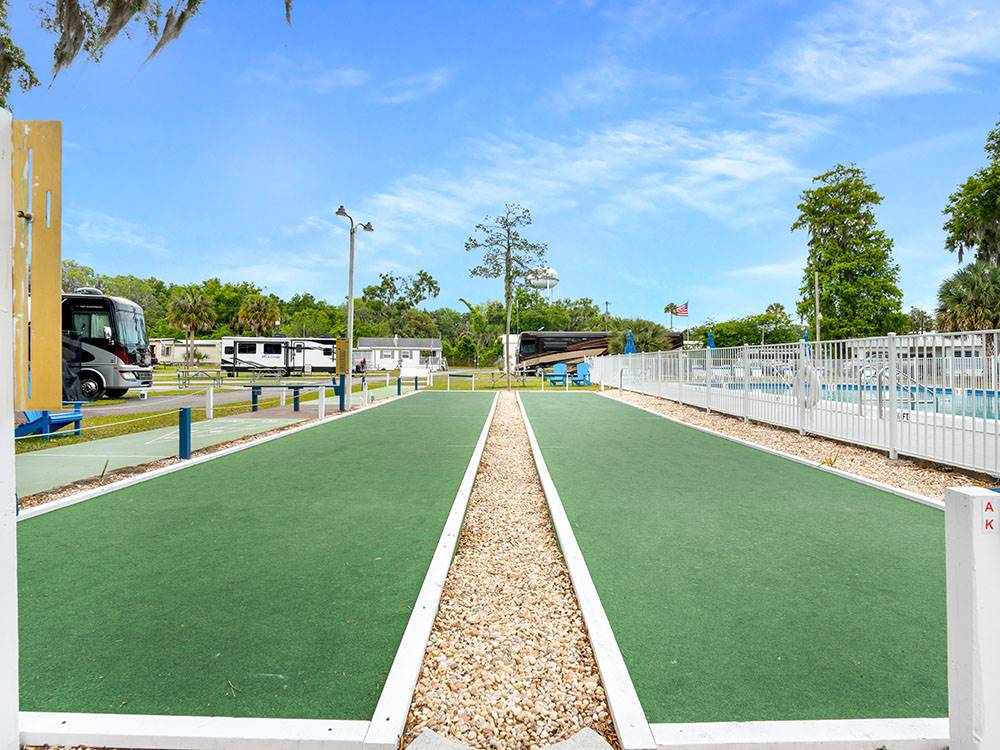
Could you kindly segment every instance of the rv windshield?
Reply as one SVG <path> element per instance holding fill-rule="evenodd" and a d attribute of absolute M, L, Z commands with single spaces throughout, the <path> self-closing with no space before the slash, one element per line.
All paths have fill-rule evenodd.
<path fill-rule="evenodd" d="M 118 334 L 121 345 L 128 349 L 143 348 L 147 346 L 147 342 L 144 315 L 142 309 L 136 306 L 116 304 L 116 315 L 118 327 Z"/>

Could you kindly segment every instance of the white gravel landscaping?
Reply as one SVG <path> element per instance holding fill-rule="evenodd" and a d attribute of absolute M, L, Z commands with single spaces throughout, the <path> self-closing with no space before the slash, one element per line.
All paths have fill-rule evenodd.
<path fill-rule="evenodd" d="M 552 530 L 546 502 L 514 394 L 503 392 L 500 398 L 469 502 L 465 522 L 428 645 L 403 739 L 404 747 L 425 729 L 474 748 L 536 749 L 572 736 L 588 726 L 618 746 L 593 653 L 566 567 Z"/>
<path fill-rule="evenodd" d="M 609 393 L 615 397 L 690 424 L 708 428 L 724 434 L 788 453 L 818 464 L 826 465 L 932 498 L 943 499 L 945 488 L 963 485 L 988 486 L 993 483 L 981 476 L 945 467 L 935 467 L 905 458 L 890 460 L 886 454 L 868 448 L 848 445 L 824 438 L 809 435 L 801 436 L 797 432 L 755 422 L 745 422 L 739 418 L 717 413 L 710 414 L 699 408 L 657 397 L 609 388 Z"/>

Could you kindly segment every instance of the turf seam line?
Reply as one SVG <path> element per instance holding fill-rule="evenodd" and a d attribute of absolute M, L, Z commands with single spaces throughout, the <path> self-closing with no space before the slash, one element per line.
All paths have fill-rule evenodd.
<path fill-rule="evenodd" d="M 306 430 L 320 426 L 370 410 L 412 395 L 419 391 L 413 391 L 396 397 L 387 399 L 349 411 L 332 415 L 321 420 L 314 420 L 281 432 L 190 459 L 115 482 L 21 511 L 16 519 L 19 522 L 104 495 L 112 492 L 241 451 Z"/>
<path fill-rule="evenodd" d="M 559 495 L 546 464 L 519 392 L 516 399 L 528 436 L 532 453 L 546 499 L 552 521 L 584 620 L 603 684 L 613 722 L 623 750 L 649 750 L 656 747 L 653 735 L 620 649 Z"/>
<path fill-rule="evenodd" d="M 242 750 L 359 750 L 368 725 L 367 721 L 182 716 L 19 712 L 20 741 L 22 745 L 43 745 L 133 748 L 137 749 L 214 750 L 220 748 Z"/>
<path fill-rule="evenodd" d="M 498 392 L 494 398 L 433 556 L 373 714 L 368 731 L 364 738 L 364 749 L 369 750 L 396 750 L 403 733 L 434 621 L 436 617 L 444 587 L 462 528 L 467 507 L 499 398 Z"/>
<path fill-rule="evenodd" d="M 762 445 L 699 425 L 695 425 L 613 396 L 612 394 L 590 391 L 589 393 L 606 398 L 613 402 L 626 405 L 680 425 L 696 430 L 767 453 L 787 459 L 803 465 L 866 485 L 923 505 L 943 511 L 945 507 L 944 502 L 921 494 L 912 492 L 856 474 L 832 467 L 821 465 L 809 460 L 777 449 Z"/>
<path fill-rule="evenodd" d="M 931 719 L 877 719 L 739 722 L 656 724 L 650 725 L 659 750 L 713 750 L 719 748 L 735 750 L 825 750 L 870 750 L 877 747 L 890 747 L 894 750 L 940 750 L 949 744 L 949 720 L 945 718 Z"/>

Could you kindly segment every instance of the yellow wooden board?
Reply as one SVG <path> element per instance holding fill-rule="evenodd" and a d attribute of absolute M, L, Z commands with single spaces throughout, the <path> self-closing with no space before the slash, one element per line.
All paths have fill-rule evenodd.
<path fill-rule="evenodd" d="M 348 339 L 338 339 L 336 342 L 336 374 L 349 374 L 348 357 Z"/>
<path fill-rule="evenodd" d="M 62 405 L 61 245 L 61 218 L 62 134 L 60 121 L 39 121 L 13 120 L 12 176 L 15 238 L 13 275 L 15 334 L 15 410 L 59 409 Z"/>

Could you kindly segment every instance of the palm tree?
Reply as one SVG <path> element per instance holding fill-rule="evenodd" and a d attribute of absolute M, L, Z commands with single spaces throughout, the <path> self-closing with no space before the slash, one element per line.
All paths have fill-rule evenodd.
<path fill-rule="evenodd" d="M 239 325 L 249 329 L 256 337 L 271 334 L 280 320 L 280 307 L 275 299 L 258 294 L 254 294 L 245 298 L 237 314 L 237 321 Z"/>
<path fill-rule="evenodd" d="M 974 262 L 960 269 L 940 285 L 938 293 L 937 322 L 940 329 L 944 331 L 963 331 L 1000 328 L 1000 267 L 983 262 Z"/>
<path fill-rule="evenodd" d="M 173 293 L 167 307 L 167 318 L 172 325 L 185 331 L 187 348 L 186 361 L 188 367 L 193 366 L 194 360 L 193 344 L 194 338 L 197 333 L 211 328 L 215 321 L 216 315 L 211 301 L 198 287 L 178 287 Z"/>
<path fill-rule="evenodd" d="M 676 304 L 671 302 L 664 307 L 663 312 L 670 315 L 670 321 L 669 328 L 672 332 L 672 320 L 673 316 L 677 313 L 678 307 Z"/>
<path fill-rule="evenodd" d="M 981 261 L 972 263 L 960 269 L 940 285 L 938 293 L 937 326 L 940 331 L 967 331 L 1000 328 L 1000 267 Z M 986 335 L 985 340 L 985 356 L 993 356 L 995 352 L 994 335 Z"/>

